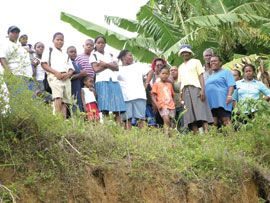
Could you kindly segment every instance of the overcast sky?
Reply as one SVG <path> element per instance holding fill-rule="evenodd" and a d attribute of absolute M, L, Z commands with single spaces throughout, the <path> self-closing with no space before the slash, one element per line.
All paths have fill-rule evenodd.
<path fill-rule="evenodd" d="M 104 15 L 109 15 L 122 17 L 135 20 L 136 14 L 141 6 L 145 4 L 148 0 L 8 0 L 1 4 L 0 19 L 0 41 L 4 40 L 7 35 L 7 30 L 9 26 L 14 25 L 18 26 L 21 30 L 21 34 L 27 34 L 29 38 L 29 43 L 33 44 L 38 41 L 44 42 L 46 46 L 51 46 L 52 37 L 55 32 L 63 32 L 65 36 L 65 43 L 64 48 L 71 45 L 76 46 L 79 53 L 83 51 L 82 46 L 85 39 L 90 38 L 85 35 L 80 33 L 69 24 L 60 20 L 60 12 L 63 11 L 100 25 L 109 27 L 104 21 Z M 115 51 L 113 49 L 107 48 L 111 51 Z"/>

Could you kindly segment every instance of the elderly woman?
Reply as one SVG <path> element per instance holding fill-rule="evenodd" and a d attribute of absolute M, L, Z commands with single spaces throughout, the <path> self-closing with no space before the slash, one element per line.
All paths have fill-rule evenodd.
<path fill-rule="evenodd" d="M 210 60 L 210 64 L 212 71 L 212 75 L 207 79 L 205 87 L 206 91 L 206 94 L 211 111 L 214 119 L 214 123 L 217 127 L 219 121 L 221 121 L 223 125 L 227 125 L 231 124 L 232 101 L 232 95 L 234 90 L 235 82 L 232 72 L 221 67 L 221 62 L 219 57 L 217 56 L 212 56 Z"/>
<path fill-rule="evenodd" d="M 207 48 L 203 53 L 203 56 L 205 63 L 203 67 L 205 71 L 203 74 L 205 81 L 207 80 L 212 73 L 212 71 L 210 65 L 210 60 L 211 58 L 214 54 L 213 50 L 211 48 Z"/>
<path fill-rule="evenodd" d="M 255 107 L 247 107 L 247 101 L 250 100 L 258 100 L 260 97 L 261 92 L 265 97 L 265 98 L 268 102 L 270 99 L 270 91 L 262 82 L 255 79 L 255 68 L 252 64 L 248 64 L 244 66 L 242 71 L 243 71 L 244 78 L 243 79 L 236 82 L 236 91 L 234 92 L 233 99 L 237 102 L 239 102 L 238 106 L 239 105 L 244 105 L 245 112 L 243 113 L 251 114 L 256 111 Z"/>
<path fill-rule="evenodd" d="M 208 123 L 213 123 L 213 118 L 209 107 L 205 97 L 205 87 L 204 80 L 203 76 L 204 70 L 201 63 L 198 59 L 193 59 L 192 57 L 193 53 L 189 45 L 182 45 L 179 53 L 183 58 L 184 62 L 179 66 L 179 75 L 178 80 L 181 84 L 181 90 L 182 92 L 181 97 L 184 101 L 187 111 L 184 115 L 184 127 L 188 127 L 194 132 L 198 132 L 198 128 L 202 126 L 205 132 L 209 131 L 208 130 Z"/>

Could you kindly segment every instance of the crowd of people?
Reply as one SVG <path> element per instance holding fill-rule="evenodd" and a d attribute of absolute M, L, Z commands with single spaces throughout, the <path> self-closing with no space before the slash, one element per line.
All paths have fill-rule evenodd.
<path fill-rule="evenodd" d="M 163 127 L 166 134 L 169 134 L 171 128 L 188 129 L 196 133 L 201 128 L 204 132 L 208 132 L 209 124 L 218 125 L 231 125 L 232 110 L 238 105 L 246 106 L 245 101 L 249 99 L 257 100 L 261 98 L 261 93 L 268 102 L 270 98 L 270 92 L 269 85 L 256 79 L 256 69 L 252 64 L 246 63 L 242 70 L 236 69 L 232 71 L 222 67 L 222 59 L 209 48 L 203 52 L 204 66 L 199 59 L 195 59 L 191 46 L 187 45 L 181 45 L 178 55 L 184 60 L 178 67 L 171 66 L 162 58 L 154 58 L 151 64 L 146 64 L 134 61 L 132 53 L 128 50 L 121 50 L 117 58 L 105 50 L 106 40 L 104 36 L 98 36 L 94 39 L 86 39 L 83 46 L 84 52 L 78 55 L 75 46 L 69 46 L 67 50 L 63 50 L 64 40 L 64 33 L 56 32 L 52 37 L 53 47 L 47 47 L 41 42 L 36 42 L 33 46 L 29 44 L 27 35 L 20 35 L 20 29 L 16 26 L 12 26 L 7 29 L 8 40 L 0 46 L 0 61 L 4 71 L 9 72 L 23 81 L 24 87 L 33 92 L 35 96 L 43 95 L 45 92 L 49 92 L 53 103 L 53 112 L 62 114 L 67 119 L 71 112 L 84 112 L 88 121 L 98 122 L 112 113 L 116 122 L 128 129 L 135 125 L 140 128 L 146 125 L 150 126 Z M 243 113 L 252 114 L 257 110 L 248 111 L 247 107 Z M 13 86 L 7 83 L 7 88 L 10 92 Z M 266 71 L 262 73 L 268 75 Z"/>

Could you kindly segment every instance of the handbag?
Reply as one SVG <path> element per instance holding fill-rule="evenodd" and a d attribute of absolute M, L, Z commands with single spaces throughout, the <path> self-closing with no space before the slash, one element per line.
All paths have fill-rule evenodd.
<path fill-rule="evenodd" d="M 52 94 L 52 91 L 50 86 L 48 82 L 47 75 L 46 71 L 45 73 L 45 76 L 43 81 L 44 89 L 45 91 L 51 94 Z M 51 53 L 53 49 L 50 47 L 49 50 L 49 66 L 51 66 Z"/>

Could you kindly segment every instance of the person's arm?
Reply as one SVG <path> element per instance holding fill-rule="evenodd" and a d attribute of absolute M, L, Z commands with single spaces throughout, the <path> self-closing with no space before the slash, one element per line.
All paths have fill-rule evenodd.
<path fill-rule="evenodd" d="M 87 76 L 87 72 L 85 70 L 81 70 L 80 73 L 76 74 L 73 74 L 71 78 L 73 80 L 82 78 Z"/>
<path fill-rule="evenodd" d="M 62 80 L 68 80 L 66 79 L 71 78 L 74 72 L 74 70 L 73 69 L 69 69 L 67 73 L 64 73 L 62 74 L 63 76 Z"/>
<path fill-rule="evenodd" d="M 55 70 L 51 67 L 49 66 L 47 62 L 42 62 L 41 65 L 43 69 L 47 72 L 51 73 L 57 77 L 57 79 L 61 80 L 63 77 L 63 75 L 59 72 Z"/>
<path fill-rule="evenodd" d="M 231 71 L 227 70 L 223 73 L 226 73 L 226 85 L 229 87 L 228 90 L 226 98 L 226 103 L 227 105 L 233 101 L 233 96 L 234 90 L 236 86 L 235 80 Z"/>
<path fill-rule="evenodd" d="M 151 94 L 152 104 L 154 112 L 157 112 L 160 107 L 159 108 L 157 97 L 158 88 L 157 83 L 155 83 L 152 88 Z"/>
<path fill-rule="evenodd" d="M 179 92 L 180 90 L 179 95 L 179 100 L 181 105 L 184 105 L 184 100 L 182 91 L 181 86 L 181 82 L 179 82 Z"/>
<path fill-rule="evenodd" d="M 170 83 L 171 91 L 172 98 L 174 99 L 175 95 L 173 84 Z"/>
<path fill-rule="evenodd" d="M 152 103 L 154 112 L 157 112 L 159 108 L 157 100 L 157 94 L 152 92 L 151 95 Z"/>
<path fill-rule="evenodd" d="M 106 68 L 106 63 L 105 63 L 101 61 L 99 63 L 95 62 L 94 62 L 91 64 L 93 68 L 93 70 L 96 72 L 94 73 L 98 73 L 104 71 L 107 67 Z"/>
<path fill-rule="evenodd" d="M 81 77 L 79 77 L 80 73 L 76 74 L 74 74 L 71 76 L 71 80 L 75 80 L 79 78 Z"/>
<path fill-rule="evenodd" d="M 266 101 L 270 101 L 270 89 L 266 87 L 266 85 L 261 82 L 259 82 L 259 91 L 265 95 L 265 99 Z"/>
<path fill-rule="evenodd" d="M 148 74 L 147 73 L 147 77 L 145 82 L 145 86 L 146 88 L 149 84 L 150 86 L 150 81 L 152 80 L 154 72 L 153 70 L 150 70 Z"/>
<path fill-rule="evenodd" d="M 234 90 L 234 86 L 230 86 L 228 90 L 227 96 L 226 99 L 226 103 L 227 105 L 233 101 L 232 95 L 233 95 Z"/>
<path fill-rule="evenodd" d="M 36 78 L 37 71 L 37 67 L 40 63 L 40 62 L 37 58 L 33 58 L 31 61 L 31 64 L 33 68 L 33 75 L 32 75 L 35 80 Z"/>
<path fill-rule="evenodd" d="M 113 71 L 118 71 L 119 70 L 119 66 L 118 66 L 117 62 L 113 61 L 115 62 L 107 63 L 107 68 L 111 69 Z"/>
<path fill-rule="evenodd" d="M 6 60 L 6 58 L 0 58 L 0 62 L 2 66 L 5 70 L 6 71 L 11 72 L 10 69 L 10 68 Z"/>
<path fill-rule="evenodd" d="M 199 76 L 199 81 L 201 86 L 200 97 L 201 101 L 205 101 L 205 87 L 203 74 L 202 72 Z"/>

